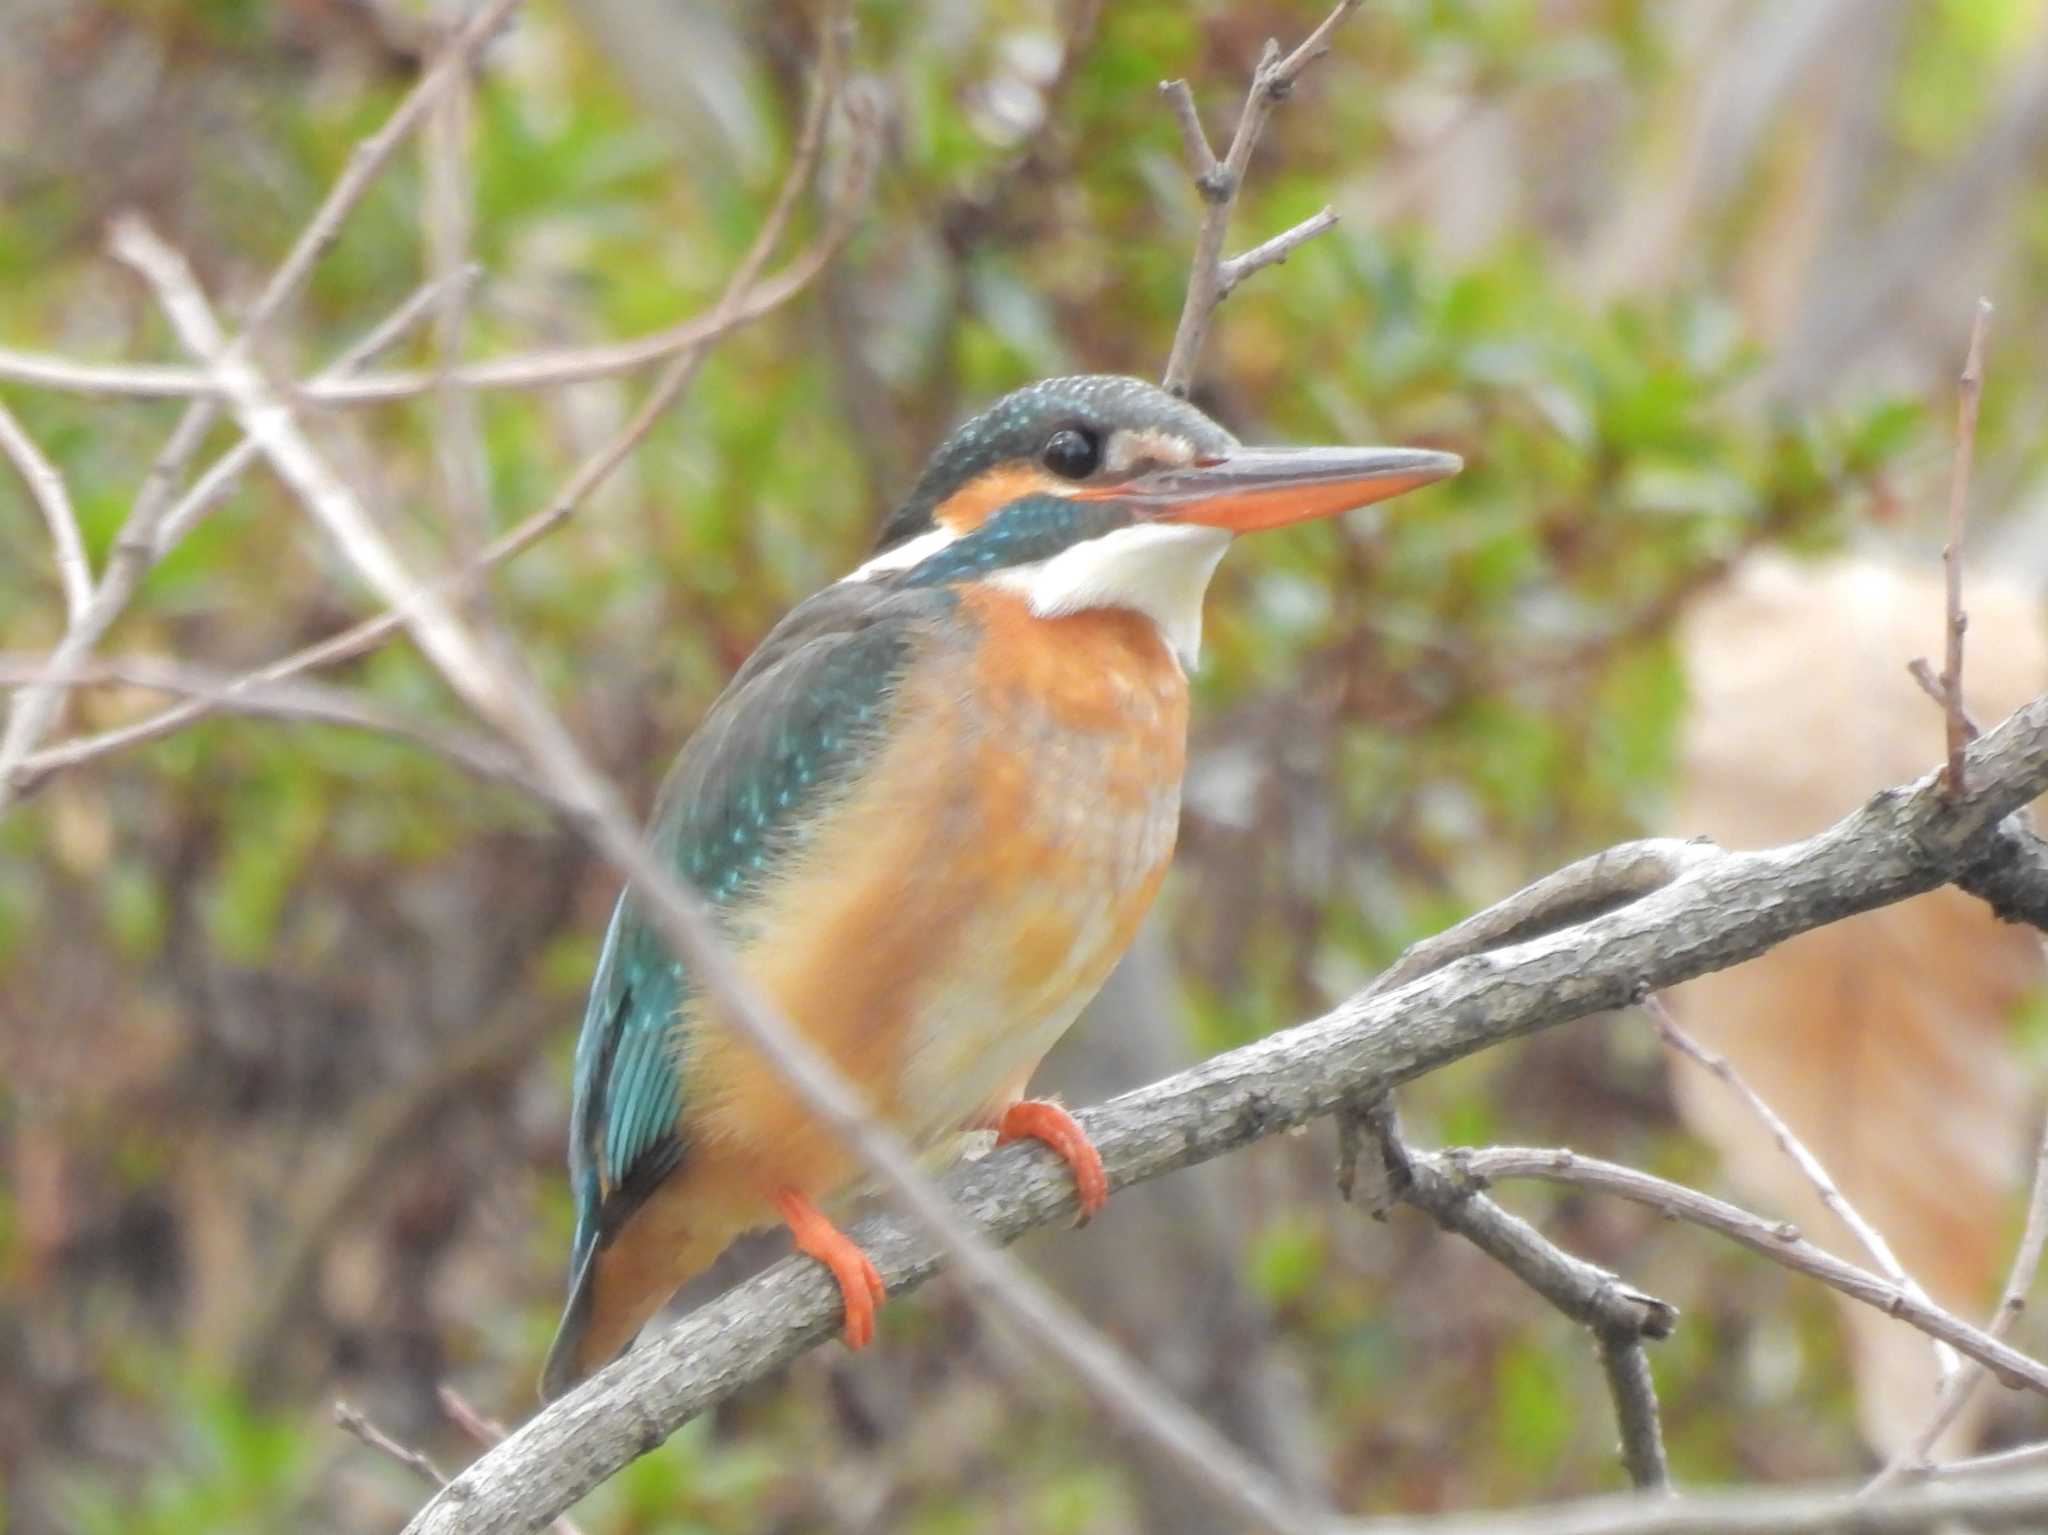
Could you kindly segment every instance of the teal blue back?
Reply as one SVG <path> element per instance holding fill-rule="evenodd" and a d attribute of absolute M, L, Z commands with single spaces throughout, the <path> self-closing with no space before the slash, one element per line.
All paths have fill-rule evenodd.
<path fill-rule="evenodd" d="M 804 828 L 842 798 L 888 733 L 897 683 L 920 632 L 952 604 L 946 593 L 841 587 L 830 588 L 792 612 L 748 662 L 681 753 L 657 804 L 652 833 L 657 852 L 724 918 L 736 916 L 800 859 Z M 576 1051 L 569 1161 L 578 1218 L 571 1275 L 688 1152 L 685 1088 L 690 1040 L 679 1018 L 693 990 L 685 968 L 673 959 L 630 892 L 621 897 L 608 930 Z"/>

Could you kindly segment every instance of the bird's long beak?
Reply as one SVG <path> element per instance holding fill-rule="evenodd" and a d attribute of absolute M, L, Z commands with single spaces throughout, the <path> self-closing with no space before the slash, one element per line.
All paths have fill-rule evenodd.
<path fill-rule="evenodd" d="M 1083 491 L 1082 495 L 1135 503 L 1147 519 L 1213 526 L 1240 534 L 1333 515 L 1448 478 L 1461 470 L 1463 461 L 1454 454 L 1421 449 L 1308 447 L 1233 450 L 1226 457 L 1151 471 L 1124 482 Z"/>

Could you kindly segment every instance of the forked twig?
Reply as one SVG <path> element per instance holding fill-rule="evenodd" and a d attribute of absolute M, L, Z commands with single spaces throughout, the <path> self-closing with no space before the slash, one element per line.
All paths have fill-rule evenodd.
<path fill-rule="evenodd" d="M 524 551 L 566 521 L 629 454 L 697 374 L 710 346 L 730 331 L 768 311 L 760 286 L 749 288 L 750 269 L 771 254 L 812 171 L 822 139 L 823 119 L 800 135 L 798 151 L 751 250 L 712 309 L 690 323 L 694 342 L 674 357 L 627 423 L 577 467 L 550 501 L 488 544 L 473 561 L 431 582 L 433 591 L 459 596 L 488 569 Z M 158 739 L 236 702 L 240 681 L 213 698 L 195 698 L 138 721 L 27 755 L 13 775 L 14 792 L 26 792 L 55 772 Z M 851 236 L 871 183 L 879 148 L 879 126 L 873 109 L 850 98 L 846 105 L 856 130 L 845 173 L 824 229 L 808 250 L 792 261 L 787 273 L 808 283 Z M 363 655 L 397 634 L 403 627 L 400 615 L 386 611 L 249 673 L 246 686 L 258 688 Z M 259 452 L 247 439 L 209 470 L 163 521 L 186 531 Z M 329 368 L 333 374 L 388 344 L 395 320 L 410 325 L 441 290 L 431 283 Z M 777 304 L 801 290 L 802 282 L 778 288 Z M 4 808 L 9 780 L 0 775 L 0 808 Z"/>
<path fill-rule="evenodd" d="M 1274 107 L 1288 96 L 1304 68 L 1327 52 L 1334 29 L 1356 8 L 1360 0 L 1341 0 L 1298 47 L 1283 56 L 1276 42 L 1266 43 L 1226 154 L 1219 160 L 1211 147 L 1186 80 L 1162 81 L 1161 89 L 1180 128 L 1193 177 L 1204 204 L 1187 292 L 1162 381 L 1175 394 L 1187 394 L 1216 308 L 1243 279 L 1263 267 L 1284 260 L 1297 246 L 1336 223 L 1335 211 L 1327 207 L 1292 228 L 1231 259 L 1222 255 L 1230 217 L 1258 142 Z"/>

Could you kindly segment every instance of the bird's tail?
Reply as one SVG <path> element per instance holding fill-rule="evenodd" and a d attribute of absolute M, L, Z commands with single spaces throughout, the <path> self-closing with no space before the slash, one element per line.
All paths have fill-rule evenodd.
<path fill-rule="evenodd" d="M 594 1243 L 586 1252 L 573 1277 L 566 1305 L 543 1367 L 539 1394 L 544 1403 L 559 1398 L 598 1367 L 589 1360 L 593 1338 L 594 1297 L 599 1250 Z M 615 1351 L 630 1340 L 630 1336 L 615 1345 Z"/>
<path fill-rule="evenodd" d="M 608 1241 L 593 1241 L 575 1269 L 564 1312 L 543 1368 L 539 1392 L 543 1401 L 553 1401 L 622 1353 L 683 1282 L 715 1259 L 725 1241 L 674 1232 L 654 1222 L 630 1223 Z"/>

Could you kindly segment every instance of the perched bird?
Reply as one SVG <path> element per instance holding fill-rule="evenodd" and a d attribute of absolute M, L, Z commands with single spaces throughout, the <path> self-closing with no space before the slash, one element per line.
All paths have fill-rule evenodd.
<path fill-rule="evenodd" d="M 707 899 L 744 972 L 911 1143 L 937 1150 L 974 1128 L 1044 1141 L 1073 1168 L 1085 1217 L 1107 1198 L 1101 1159 L 1063 1108 L 1022 1096 L 1029 1077 L 1127 948 L 1161 881 L 1177 835 L 1188 699 L 1206 585 L 1234 534 L 1337 513 L 1449 477 L 1461 464 L 1448 453 L 1388 448 L 1248 449 L 1192 405 L 1137 379 L 1093 376 L 1048 380 L 1010 394 L 957 430 L 934 455 L 864 566 L 796 607 L 748 659 L 680 754 L 660 794 L 650 834 L 658 852 Z M 550 1399 L 618 1354 L 667 1298 L 741 1233 L 780 1218 L 840 1283 L 848 1345 L 868 1342 L 883 1288 L 873 1264 L 818 1208 L 860 1181 L 855 1159 L 699 995 L 628 893 L 609 925 L 576 1053 L 569 1162 L 577 1213 L 568 1304 L 542 1378 Z"/>

